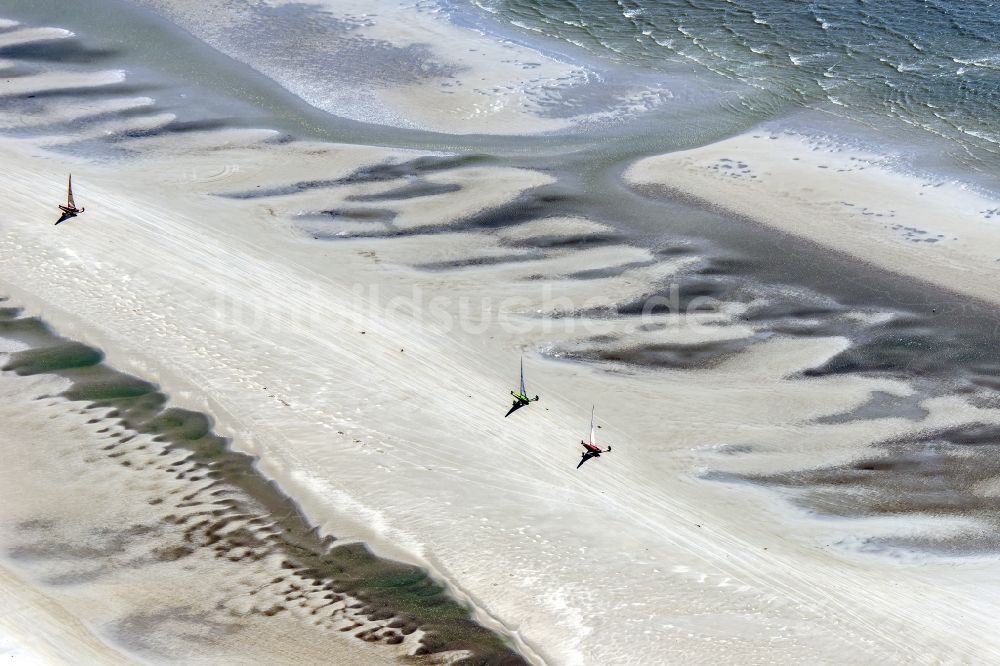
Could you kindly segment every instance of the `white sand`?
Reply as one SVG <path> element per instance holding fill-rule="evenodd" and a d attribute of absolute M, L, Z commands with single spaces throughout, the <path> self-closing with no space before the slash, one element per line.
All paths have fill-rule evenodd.
<path fill-rule="evenodd" d="M 0 92 L 0 97 L 35 93 L 56 88 L 76 86 L 81 87 L 109 85 L 122 82 L 125 77 L 125 72 L 120 70 L 110 70 L 82 74 L 78 73 L 58 72 L 50 71 L 6 80 Z"/>
<path fill-rule="evenodd" d="M 8 48 L 12 46 L 43 40 L 51 40 L 67 38 L 74 34 L 70 31 L 60 28 L 40 27 L 33 28 L 24 28 L 7 32 L 0 35 L 0 48 Z M 0 28 L 7 27 L 3 24 L 0 24 Z"/>
<path fill-rule="evenodd" d="M 532 48 L 451 23 L 439 3 L 383 2 L 375 6 L 363 0 L 324 0 L 308 5 L 310 11 L 323 12 L 329 25 L 337 21 L 348 28 L 344 35 L 277 34 L 275 38 L 293 43 L 296 51 L 318 62 L 329 62 L 326 80 L 303 74 L 290 51 L 289 57 L 269 59 L 254 42 L 248 42 L 240 36 L 259 20 L 261 6 L 214 0 L 135 0 L 140 4 L 153 8 L 219 50 L 278 81 L 311 104 L 335 114 L 361 120 L 453 133 L 526 134 L 557 130 L 572 125 L 572 119 L 545 117 L 538 100 L 571 85 L 587 82 L 591 74 L 584 68 L 557 60 Z M 405 50 L 414 48 L 426 55 L 426 71 L 410 80 L 387 83 L 373 77 L 340 78 L 358 64 L 350 60 L 379 58 L 373 50 L 345 55 L 347 40 L 366 40 L 400 50 L 396 65 L 410 66 L 413 56 Z M 281 15 L 281 10 L 307 7 L 292 0 L 275 0 L 266 4 L 271 16 Z M 266 30 L 272 22 L 270 18 L 254 31 Z M 384 70 L 391 75 L 391 61 Z"/>
<path fill-rule="evenodd" d="M 755 131 L 700 148 L 641 160 L 627 171 L 626 178 L 635 185 L 652 188 L 665 188 L 693 196 L 775 228 L 797 235 L 899 273 L 930 281 L 954 291 L 997 303 L 1000 296 L 1000 279 L 996 270 L 1000 257 L 998 234 L 1000 200 L 993 196 L 979 193 L 959 183 L 926 179 L 902 173 L 886 157 L 779 132 Z"/>
<path fill-rule="evenodd" d="M 97 663 L 112 665 L 135 663 L 96 638 L 82 623 L 79 618 L 51 597 L 47 596 L 8 569 L 0 567 L 0 658 L 3 662 L 20 666 L 27 665 Z"/>

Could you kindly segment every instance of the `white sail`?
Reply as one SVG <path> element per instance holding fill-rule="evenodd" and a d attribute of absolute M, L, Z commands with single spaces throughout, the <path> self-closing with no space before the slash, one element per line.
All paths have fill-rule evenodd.
<path fill-rule="evenodd" d="M 525 385 L 523 363 L 523 355 L 521 359 L 520 370 L 520 394 L 527 397 L 527 394 Z"/>
<path fill-rule="evenodd" d="M 590 430 L 590 438 L 589 443 L 596 446 L 596 436 L 594 420 L 594 408 L 592 405 L 592 414 Z"/>
<path fill-rule="evenodd" d="M 71 173 L 69 176 L 68 183 L 67 206 L 70 208 L 76 208 L 72 191 L 72 186 Z"/>

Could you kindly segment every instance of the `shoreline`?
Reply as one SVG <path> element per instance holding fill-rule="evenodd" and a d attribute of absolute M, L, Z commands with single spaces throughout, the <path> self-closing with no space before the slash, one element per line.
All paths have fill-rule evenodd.
<path fill-rule="evenodd" d="M 378 125 L 455 134 L 498 134 L 529 135 L 566 129 L 574 125 L 571 119 L 547 118 L 533 110 L 535 100 L 551 88 L 585 83 L 588 71 L 511 40 L 490 39 L 477 30 L 451 23 L 436 6 L 386 5 L 375 11 L 363 2 L 321 2 L 309 7 L 281 1 L 269 10 L 253 7 L 238 9 L 224 3 L 177 3 L 143 0 L 138 4 L 168 19 L 226 55 L 249 66 L 313 106 L 333 115 Z M 276 44 L 261 51 L 247 50 L 242 41 L 229 39 L 229 30 L 220 30 L 216 23 L 265 34 Z M 294 43 L 298 49 L 308 49 L 311 56 L 290 67 L 271 51 Z M 382 68 L 361 64 L 363 60 L 386 65 Z"/>
<path fill-rule="evenodd" d="M 887 157 L 778 131 L 757 130 L 699 148 L 641 159 L 624 171 L 625 182 L 638 191 L 657 197 L 657 190 L 670 190 L 759 222 L 763 225 L 800 237 L 896 273 L 939 284 L 950 291 L 995 304 L 1000 303 L 1000 281 L 989 278 L 1000 259 L 1000 246 L 990 225 L 995 216 L 1000 223 L 1000 200 L 987 193 L 972 192 L 958 184 L 903 174 L 884 166 Z"/>
<path fill-rule="evenodd" d="M 467 611 L 419 568 L 375 556 L 363 543 L 342 543 L 310 524 L 294 501 L 258 470 L 256 459 L 231 449 L 228 442 L 214 433 L 208 416 L 171 406 L 169 399 L 153 385 L 105 366 L 100 352 L 56 335 L 37 319 L 22 317 L 16 308 L 5 312 L 0 324 L 0 335 L 24 347 L 8 353 L 2 370 L 24 378 L 52 375 L 69 381 L 65 390 L 54 396 L 40 396 L 35 400 L 64 398 L 68 408 L 97 416 L 88 421 L 98 433 L 115 432 L 97 439 L 112 442 L 101 448 L 107 460 L 147 469 L 154 456 L 167 456 L 171 464 L 155 468 L 192 482 L 182 505 L 204 510 L 167 515 L 160 520 L 185 530 L 180 545 L 159 547 L 152 555 L 165 563 L 183 560 L 200 548 L 213 548 L 216 558 L 256 562 L 275 559 L 275 548 L 286 579 L 302 580 L 301 586 L 291 584 L 291 590 L 308 590 L 268 609 L 256 605 L 256 612 L 269 616 L 291 609 L 293 599 L 302 598 L 314 614 L 330 606 L 334 623 L 366 642 L 401 646 L 411 655 L 454 656 L 447 663 L 522 663 L 487 631 L 461 618 Z M 149 501 L 155 505 L 168 498 L 160 496 Z M 212 505 L 222 505 L 222 510 L 204 511 Z M 190 519 L 206 515 L 211 518 L 197 522 Z M 224 501 L 209 501 L 221 495 Z"/>

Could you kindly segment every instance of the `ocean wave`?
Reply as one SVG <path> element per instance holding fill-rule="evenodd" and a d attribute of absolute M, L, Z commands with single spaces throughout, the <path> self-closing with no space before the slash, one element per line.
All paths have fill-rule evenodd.
<path fill-rule="evenodd" d="M 993 57 L 987 57 L 974 60 L 965 59 L 954 57 L 952 61 L 963 66 L 991 70 L 996 70 L 1000 71 L 1000 56 L 995 56 Z"/>
<path fill-rule="evenodd" d="M 819 61 L 827 59 L 834 55 L 829 52 L 817 52 L 819 53 L 803 54 L 796 54 L 788 53 L 788 60 L 797 66 L 810 65 Z"/>
<path fill-rule="evenodd" d="M 964 128 L 959 128 L 963 133 L 988 142 L 992 144 L 1000 144 L 1000 135 L 995 134 L 984 130 L 976 130 Z"/>
<path fill-rule="evenodd" d="M 818 16 L 814 16 L 815 21 L 821 28 L 821 29 L 825 31 L 830 29 L 833 25 L 823 18 Z"/>
<path fill-rule="evenodd" d="M 914 62 L 908 63 L 900 62 L 896 62 L 887 58 L 879 57 L 878 60 L 883 64 L 893 69 L 899 73 L 905 73 L 922 71 L 933 67 L 933 64 L 925 61 L 923 62 Z"/>

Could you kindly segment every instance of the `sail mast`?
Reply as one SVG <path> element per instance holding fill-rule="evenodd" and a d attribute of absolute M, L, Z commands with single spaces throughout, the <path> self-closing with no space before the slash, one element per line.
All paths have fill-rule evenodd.
<path fill-rule="evenodd" d="M 69 208 L 75 208 L 75 204 L 72 191 L 72 186 L 71 173 L 68 178 L 67 204 Z"/>
<path fill-rule="evenodd" d="M 594 416 L 595 406 L 592 406 L 592 414 L 590 432 L 590 443 L 596 445 L 596 436 L 594 424 Z"/>

